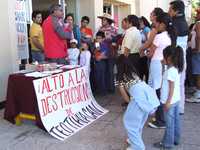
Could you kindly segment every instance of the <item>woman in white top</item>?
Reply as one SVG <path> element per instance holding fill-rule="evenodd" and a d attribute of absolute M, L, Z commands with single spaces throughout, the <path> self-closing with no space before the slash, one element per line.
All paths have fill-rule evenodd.
<path fill-rule="evenodd" d="M 149 50 L 148 56 L 151 57 L 150 67 L 149 72 L 149 79 L 148 83 L 152 88 L 156 90 L 158 97 L 160 97 L 160 91 L 162 80 L 162 72 L 163 68 L 161 62 L 163 59 L 163 51 L 167 46 L 172 45 L 176 45 L 176 39 L 175 30 L 172 23 L 171 17 L 166 13 L 161 13 L 156 19 L 156 23 L 155 25 L 158 32 L 153 41 L 153 43 L 150 49 Z M 150 126 L 154 128 L 163 128 L 165 125 L 164 117 L 162 107 L 158 107 L 160 108 L 156 111 L 156 121 L 152 123 L 149 123 L 149 127 Z"/>

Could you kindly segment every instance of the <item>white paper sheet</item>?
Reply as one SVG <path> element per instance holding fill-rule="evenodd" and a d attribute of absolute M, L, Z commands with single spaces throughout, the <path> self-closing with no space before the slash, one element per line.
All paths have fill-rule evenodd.
<path fill-rule="evenodd" d="M 30 77 L 43 77 L 51 75 L 55 73 L 58 73 L 64 71 L 60 69 L 56 69 L 58 70 L 48 71 L 38 72 L 34 72 L 25 74 L 25 76 Z"/>
<path fill-rule="evenodd" d="M 66 69 L 71 69 L 80 67 L 80 65 L 66 65 L 59 68 Z"/>

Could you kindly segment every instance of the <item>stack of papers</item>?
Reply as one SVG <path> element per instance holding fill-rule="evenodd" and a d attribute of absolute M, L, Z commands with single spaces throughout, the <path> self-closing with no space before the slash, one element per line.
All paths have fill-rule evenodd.
<path fill-rule="evenodd" d="M 80 65 L 65 65 L 59 68 L 66 69 L 71 69 L 80 67 Z"/>
<path fill-rule="evenodd" d="M 44 77 L 49 76 L 53 74 L 62 72 L 64 70 L 58 69 L 56 70 L 50 71 L 36 72 L 38 71 L 34 72 L 25 74 L 25 76 L 30 77 L 36 77 L 36 78 L 40 77 Z"/>

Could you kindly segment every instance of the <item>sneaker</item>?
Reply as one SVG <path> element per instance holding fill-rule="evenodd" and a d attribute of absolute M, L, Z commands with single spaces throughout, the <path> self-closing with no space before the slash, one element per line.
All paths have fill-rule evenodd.
<path fill-rule="evenodd" d="M 197 98 L 193 96 L 194 97 L 187 98 L 185 101 L 189 103 L 200 103 L 200 97 L 198 98 Z"/>
<path fill-rule="evenodd" d="M 196 98 L 200 98 L 200 90 L 197 90 L 194 94 L 195 99 Z"/>
<path fill-rule="evenodd" d="M 172 147 L 168 147 L 164 146 L 165 145 L 161 142 L 156 142 L 158 143 L 154 143 L 153 146 L 156 148 L 164 150 L 168 150 L 172 149 Z"/>
<path fill-rule="evenodd" d="M 195 97 L 192 99 L 196 102 L 194 103 L 200 103 L 200 97 L 197 98 Z"/>
<path fill-rule="evenodd" d="M 164 125 L 159 125 L 156 121 L 154 122 L 150 122 L 149 121 L 148 126 L 155 129 L 165 129 L 167 127 Z"/>
<path fill-rule="evenodd" d="M 192 98 L 186 98 L 185 101 L 189 103 L 195 103 L 194 99 Z"/>

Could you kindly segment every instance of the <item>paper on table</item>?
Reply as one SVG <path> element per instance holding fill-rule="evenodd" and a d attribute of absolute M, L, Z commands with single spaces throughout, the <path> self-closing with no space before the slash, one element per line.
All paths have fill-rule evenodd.
<path fill-rule="evenodd" d="M 64 70 L 58 69 L 50 71 L 46 71 L 40 72 L 43 74 L 50 74 L 59 73 L 63 71 Z"/>
<path fill-rule="evenodd" d="M 21 73 L 25 74 L 26 73 L 30 73 L 34 71 L 32 70 L 20 70 L 13 73 Z"/>
<path fill-rule="evenodd" d="M 52 74 L 62 72 L 62 70 L 61 69 L 57 69 L 57 70 L 50 71 L 38 72 L 34 72 L 26 74 L 25 75 L 25 76 L 30 77 L 43 77 L 48 76 Z"/>
<path fill-rule="evenodd" d="M 25 74 L 25 76 L 30 77 L 44 77 L 52 74 L 44 74 L 40 72 L 33 72 L 31 73 Z"/>
<path fill-rule="evenodd" d="M 80 65 L 66 65 L 59 68 L 66 69 L 71 69 L 80 67 Z"/>

